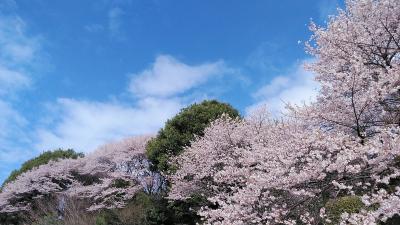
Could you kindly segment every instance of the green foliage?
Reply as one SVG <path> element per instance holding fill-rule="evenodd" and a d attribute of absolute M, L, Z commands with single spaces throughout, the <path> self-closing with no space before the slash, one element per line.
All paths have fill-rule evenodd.
<path fill-rule="evenodd" d="M 18 225 L 22 224 L 23 220 L 22 215 L 19 213 L 0 213 L 0 225 L 7 224 Z"/>
<path fill-rule="evenodd" d="M 379 224 L 384 225 L 399 225 L 400 223 L 400 214 L 396 214 L 391 218 L 389 218 L 386 222 L 382 222 Z"/>
<path fill-rule="evenodd" d="M 194 199 L 187 202 L 179 201 L 170 202 L 161 195 L 150 195 L 140 191 L 124 208 L 109 210 L 105 210 L 97 213 L 95 220 L 97 225 L 111 225 L 115 224 L 122 225 L 170 225 L 179 224 L 194 225 L 200 221 L 200 217 L 191 208 L 194 203 L 190 201 L 197 201 L 200 199 L 195 197 L 191 199 Z M 200 203 L 196 202 L 197 206 Z"/>
<path fill-rule="evenodd" d="M 169 201 L 156 197 L 158 196 L 149 195 L 143 192 L 139 192 L 135 196 L 124 208 L 118 209 L 108 210 L 104 210 L 97 214 L 95 220 L 97 225 L 112 225 L 116 224 L 121 225 L 140 225 L 163 224 L 175 224 L 173 223 L 169 223 L 169 216 L 165 210 L 163 204 L 167 204 Z"/>
<path fill-rule="evenodd" d="M 116 179 L 113 183 L 112 186 L 116 188 L 125 188 L 129 186 L 130 184 L 130 182 L 120 178 Z"/>
<path fill-rule="evenodd" d="M 398 168 L 400 168 L 400 155 L 398 156 L 396 156 L 394 160 L 395 166 Z"/>
<path fill-rule="evenodd" d="M 177 224 L 194 225 L 201 222 L 200 220 L 201 218 L 196 213 L 196 208 L 193 208 L 193 206 L 198 206 L 201 204 L 198 202 L 193 202 L 193 200 L 185 201 L 176 201 L 170 202 L 164 198 L 152 198 L 152 207 L 147 211 L 146 220 L 148 225 L 166 224 Z"/>
<path fill-rule="evenodd" d="M 386 183 L 379 183 L 377 184 L 377 188 L 381 188 L 386 190 L 387 192 L 391 194 L 396 192 L 398 187 L 400 186 L 400 177 L 398 176 L 389 179 L 389 183 L 385 184 Z M 397 168 L 400 169 L 400 156 L 396 156 L 394 159 L 393 165 Z"/>
<path fill-rule="evenodd" d="M 164 128 L 160 130 L 157 136 L 148 142 L 146 149 L 146 153 L 148 157 L 152 162 L 156 169 L 166 172 L 170 171 L 171 167 L 168 163 L 169 157 L 177 155 L 182 152 L 184 147 L 189 145 L 196 135 L 202 136 L 205 128 L 214 120 L 218 118 L 224 113 L 233 118 L 239 117 L 239 112 L 228 104 L 219 102 L 215 100 L 204 101 L 199 104 L 193 104 L 186 108 L 182 109 L 180 113 L 173 118 L 167 121 Z"/>
<path fill-rule="evenodd" d="M 95 220 L 95 225 L 121 225 L 121 222 L 114 210 L 104 210 L 98 215 L 97 216 Z"/>
<path fill-rule="evenodd" d="M 325 206 L 328 219 L 332 221 L 330 224 L 339 224 L 341 216 L 345 212 L 350 214 L 352 213 L 356 213 L 360 212 L 361 209 L 365 207 L 365 206 L 362 201 L 360 196 L 345 196 L 335 199 L 331 199 L 327 202 Z"/>
<path fill-rule="evenodd" d="M 180 113 L 173 118 L 167 121 L 164 128 L 159 131 L 158 136 L 149 141 L 146 147 L 146 153 L 148 157 L 152 162 L 155 168 L 154 169 L 169 173 L 174 171 L 173 165 L 169 165 L 169 157 L 178 155 L 183 151 L 184 147 L 189 146 L 196 136 L 202 136 L 205 128 L 213 121 L 225 114 L 233 118 L 240 117 L 239 112 L 230 105 L 213 100 L 209 101 L 204 101 L 199 104 L 194 104 L 182 109 Z M 147 209 L 146 224 L 195 224 L 200 221 L 200 217 L 195 212 L 195 208 L 207 205 L 207 201 L 199 196 L 194 196 L 186 201 L 176 201 L 170 202 L 161 196 L 156 197 L 152 195 L 152 205 Z"/>
<path fill-rule="evenodd" d="M 76 171 L 72 171 L 71 175 L 84 186 L 88 186 L 96 183 L 100 183 L 101 181 L 99 177 L 95 175 L 89 174 L 83 174 L 79 173 Z"/>
<path fill-rule="evenodd" d="M 36 222 L 32 224 L 34 225 L 61 225 L 62 223 L 62 221 L 58 220 L 55 215 L 49 215 L 47 216 L 46 216 L 42 218 L 38 221 L 36 221 Z"/>
<path fill-rule="evenodd" d="M 118 210 L 118 215 L 123 225 L 145 225 L 149 224 L 149 222 L 147 216 L 151 210 L 155 207 L 155 204 L 154 197 L 147 194 L 143 192 L 138 192 L 135 196 L 124 208 Z"/>
<path fill-rule="evenodd" d="M 61 149 L 56 149 L 58 150 L 51 151 L 47 151 L 36 157 L 27 161 L 23 164 L 22 165 L 20 169 L 12 171 L 8 178 L 4 181 L 3 186 L 8 183 L 15 180 L 21 174 L 41 165 L 47 164 L 49 161 L 54 160 L 69 158 L 75 159 L 79 157 L 84 157 L 83 153 L 76 153 L 74 150 L 70 149 L 65 150 Z"/>

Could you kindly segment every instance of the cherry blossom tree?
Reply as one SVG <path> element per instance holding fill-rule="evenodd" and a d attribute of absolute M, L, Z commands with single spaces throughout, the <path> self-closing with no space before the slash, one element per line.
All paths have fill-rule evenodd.
<path fill-rule="evenodd" d="M 316 80 L 320 83 L 321 89 L 316 102 L 303 106 L 289 106 L 291 113 L 286 117 L 279 120 L 270 119 L 262 109 L 244 120 L 225 118 L 215 121 L 205 132 L 204 137 L 197 139 L 175 160 L 179 168 L 170 178 L 173 183 L 169 199 L 186 199 L 195 194 L 202 194 L 213 204 L 198 211 L 207 224 L 330 224 L 338 222 L 344 224 L 378 224 L 399 215 L 400 139 L 399 115 L 400 109 L 399 87 L 400 83 L 400 2 L 395 0 L 347 0 L 345 10 L 339 10 L 338 15 L 330 17 L 327 27 L 319 27 L 312 23 L 311 28 L 314 34 L 307 46 L 309 52 L 316 57 L 316 62 L 306 66 L 317 74 Z M 347 199 L 361 199 L 361 206 L 356 210 L 343 213 L 336 219 L 327 207 L 329 200 L 338 200 L 347 196 L 355 196 Z"/>
<path fill-rule="evenodd" d="M 129 138 L 122 141 L 105 145 L 85 157 L 76 159 L 66 159 L 52 162 L 40 166 L 17 177 L 15 181 L 9 183 L 5 186 L 0 194 L 0 212 L 14 212 L 24 210 L 29 210 L 33 199 L 56 194 L 61 196 L 65 195 L 77 198 L 84 198 L 90 200 L 92 204 L 89 210 L 95 210 L 103 208 L 119 208 L 124 206 L 126 201 L 130 199 L 139 191 L 143 190 L 149 193 L 157 192 L 165 188 L 165 179 L 158 173 L 151 171 L 149 162 L 144 158 L 145 145 L 151 136 L 141 136 L 139 137 Z"/>
<path fill-rule="evenodd" d="M 276 121 L 270 120 L 264 121 L 250 120 L 241 121 L 224 118 L 214 122 L 212 126 L 206 129 L 205 136 L 197 140 L 176 160 L 180 168 L 171 178 L 173 184 L 169 199 L 186 199 L 197 193 L 204 196 L 216 206 L 202 209 L 198 212 L 211 224 L 317 224 L 325 219 L 322 213 L 326 199 L 349 195 L 375 195 L 374 185 L 390 183 L 390 179 L 399 176 L 399 168 L 393 159 L 400 154 L 400 145 L 399 130 L 383 130 L 378 134 L 361 144 L 359 137 L 340 131 L 327 131 L 323 128 L 317 129 L 296 120 Z M 386 197 L 391 199 L 393 205 L 392 212 L 383 215 L 389 218 L 398 212 L 396 197 L 399 193 L 395 192 L 389 197 L 387 192 Z M 377 216 L 374 221 L 384 218 Z"/>
<path fill-rule="evenodd" d="M 395 0 L 347 0 L 346 5 L 346 10 L 339 10 L 337 16 L 331 16 L 326 28 L 311 24 L 311 30 L 315 32 L 307 46 L 310 53 L 318 59 L 308 67 L 317 74 L 316 80 L 321 84 L 320 94 L 314 109 L 308 110 L 306 114 L 312 113 L 319 124 L 323 121 L 325 126 L 351 130 L 363 139 L 377 132 L 376 127 L 392 124 L 399 125 L 400 121 L 399 101 L 400 67 L 400 2 Z"/>

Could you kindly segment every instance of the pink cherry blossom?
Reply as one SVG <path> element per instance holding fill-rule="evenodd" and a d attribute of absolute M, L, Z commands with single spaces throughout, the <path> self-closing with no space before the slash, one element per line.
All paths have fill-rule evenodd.
<path fill-rule="evenodd" d="M 204 137 L 199 138 L 181 155 L 174 159 L 179 166 L 177 173 L 171 176 L 172 188 L 169 194 L 169 199 L 185 199 L 196 193 L 204 195 L 215 207 L 204 207 L 197 212 L 205 219 L 207 224 L 317 224 L 326 220 L 324 205 L 324 197 L 335 198 L 348 195 L 358 195 L 372 204 L 378 203 L 379 207 L 375 210 L 364 210 L 356 214 L 344 214 L 342 224 L 376 224 L 380 221 L 384 221 L 399 213 L 399 187 L 394 191 L 388 192 L 387 186 L 394 179 L 399 177 L 399 167 L 394 159 L 400 155 L 400 44 L 400 0 L 347 0 L 345 10 L 339 10 L 338 15 L 331 17 L 326 27 L 319 27 L 312 22 L 311 29 L 314 33 L 306 48 L 316 58 L 315 62 L 305 66 L 316 74 L 316 80 L 320 83 L 321 89 L 315 102 L 304 106 L 289 105 L 290 113 L 284 118 L 277 120 L 270 119 L 263 109 L 243 120 L 224 118 L 219 119 L 206 129 Z"/>
<path fill-rule="evenodd" d="M 150 193 L 159 191 L 165 188 L 165 180 L 160 174 L 150 170 L 150 162 L 144 157 L 145 145 L 152 136 L 139 136 L 99 147 L 97 150 L 83 158 L 53 161 L 18 176 L 16 180 L 6 185 L 0 194 L 0 211 L 5 212 L 28 210 L 32 199 L 52 194 L 64 194 L 80 198 L 90 199 L 93 203 L 89 210 L 96 210 L 102 208 L 118 208 L 123 207 L 126 201 L 130 199 L 139 191 L 143 190 Z M 118 185 L 118 182 L 124 185 Z"/>

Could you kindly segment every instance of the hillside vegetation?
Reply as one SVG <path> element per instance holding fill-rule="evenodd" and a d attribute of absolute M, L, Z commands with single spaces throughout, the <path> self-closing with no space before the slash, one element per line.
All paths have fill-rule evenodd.
<path fill-rule="evenodd" d="M 8 178 L 3 182 L 2 187 L 6 184 L 10 182 L 15 180 L 18 176 L 32 169 L 48 163 L 51 161 L 56 161 L 60 159 L 65 159 L 70 158 L 75 159 L 83 157 L 85 155 L 82 153 L 77 153 L 72 149 L 62 150 L 64 149 L 56 149 L 58 150 L 48 151 L 44 152 L 38 156 L 23 163 L 20 169 L 12 171 Z"/>

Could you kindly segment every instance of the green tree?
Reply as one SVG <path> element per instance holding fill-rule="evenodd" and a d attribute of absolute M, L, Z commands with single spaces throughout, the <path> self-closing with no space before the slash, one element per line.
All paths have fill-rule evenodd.
<path fill-rule="evenodd" d="M 168 160 L 171 156 L 175 156 L 182 152 L 184 147 L 189 145 L 195 136 L 202 136 L 205 128 L 214 120 L 218 118 L 223 114 L 226 114 L 233 118 L 239 117 L 239 112 L 228 104 L 219 102 L 215 100 L 207 100 L 198 104 L 194 104 L 182 109 L 180 113 L 173 118 L 167 121 L 164 128 L 159 131 L 157 136 L 148 142 L 146 149 L 146 153 L 156 169 L 166 172 L 170 172 L 171 166 L 168 162 Z"/>
<path fill-rule="evenodd" d="M 82 153 L 78 153 L 71 149 L 64 150 L 62 149 L 56 149 L 58 150 L 44 152 L 38 156 L 23 163 L 21 167 L 17 170 L 12 171 L 8 178 L 6 179 L 2 185 L 3 188 L 5 184 L 15 180 L 18 176 L 32 169 L 41 165 L 47 164 L 49 162 L 53 160 L 64 159 L 69 158 L 76 159 L 80 157 L 83 157 L 85 155 Z"/>

